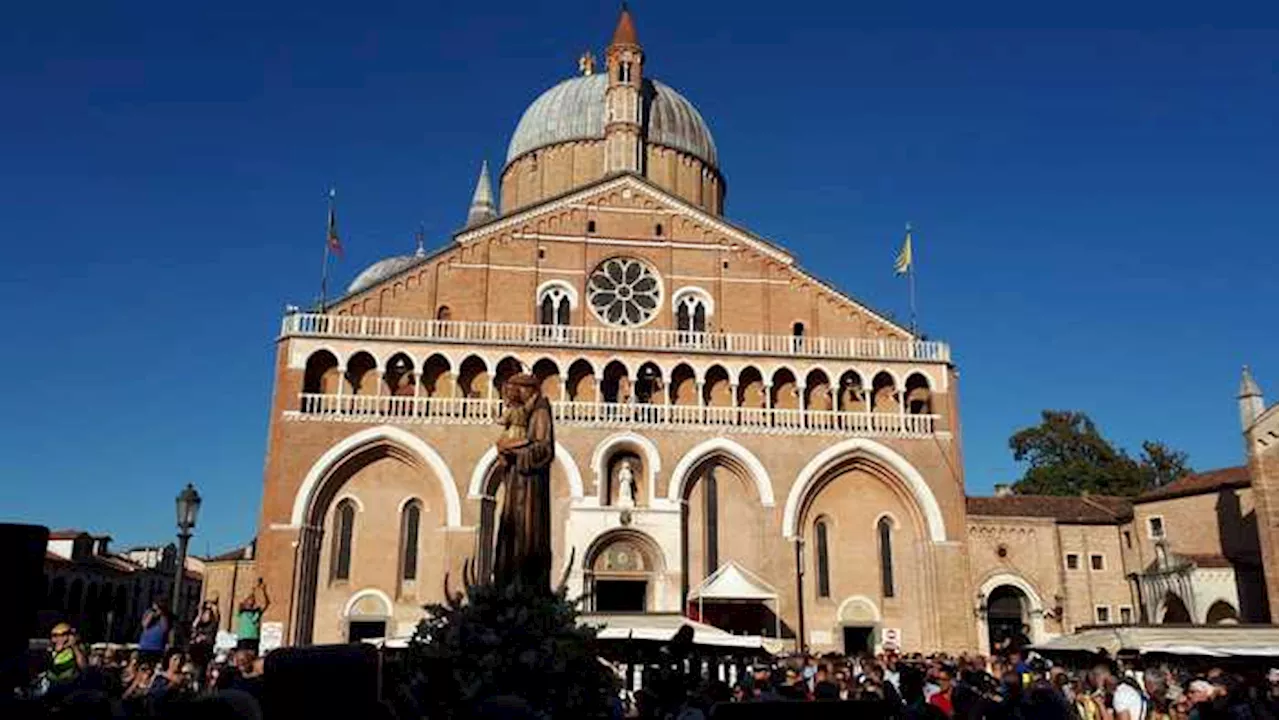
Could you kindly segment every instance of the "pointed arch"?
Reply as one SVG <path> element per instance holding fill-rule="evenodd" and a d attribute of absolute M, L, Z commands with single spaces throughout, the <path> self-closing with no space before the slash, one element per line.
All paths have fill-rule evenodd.
<path fill-rule="evenodd" d="M 584 495 L 582 478 L 578 467 L 572 456 L 566 448 L 557 441 L 555 445 L 555 457 L 554 461 L 561 469 L 570 488 L 570 495 L 573 500 L 581 499 Z M 484 488 L 485 481 L 497 459 L 497 449 L 491 445 L 477 462 L 470 479 L 468 489 L 468 499 L 481 499 L 485 497 Z"/>
<path fill-rule="evenodd" d="M 423 439 L 398 427 L 384 425 L 363 430 L 353 434 L 333 445 L 312 465 L 295 495 L 290 521 L 292 526 L 299 527 L 306 523 L 306 517 L 323 483 L 337 467 L 350 457 L 379 444 L 395 445 L 413 454 L 427 466 L 440 484 L 445 504 L 445 527 L 461 527 L 461 504 L 454 478 L 447 464 L 434 448 Z"/>
<path fill-rule="evenodd" d="M 852 438 L 834 444 L 814 457 L 801 471 L 790 489 L 784 508 L 782 530 L 786 538 L 793 539 L 800 535 L 798 526 L 801 504 L 811 491 L 814 485 L 830 467 L 839 461 L 849 457 L 860 455 L 866 456 L 885 465 L 901 478 L 916 501 L 924 518 L 930 538 L 933 542 L 946 542 L 946 531 L 941 510 L 936 498 L 921 474 L 904 458 L 885 445 L 865 438 Z"/>
<path fill-rule="evenodd" d="M 678 502 L 683 494 L 684 487 L 694 467 L 702 460 L 711 455 L 723 454 L 738 461 L 746 470 L 757 489 L 762 507 L 773 507 L 775 503 L 770 476 L 761 462 L 750 450 L 738 443 L 725 437 L 715 437 L 701 443 L 688 451 L 677 464 L 670 478 L 666 497 L 669 502 Z"/>

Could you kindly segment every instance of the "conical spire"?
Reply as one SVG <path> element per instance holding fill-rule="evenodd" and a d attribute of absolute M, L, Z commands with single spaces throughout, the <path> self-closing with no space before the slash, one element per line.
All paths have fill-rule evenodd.
<path fill-rule="evenodd" d="M 487 161 L 483 161 L 467 217 L 467 227 L 475 226 L 489 221 L 497 217 L 498 213 L 493 197 L 492 186 L 487 165 Z"/>
<path fill-rule="evenodd" d="M 1241 379 L 1239 389 L 1238 397 L 1242 398 L 1255 396 L 1261 397 L 1262 393 L 1251 373 L 1249 366 L 1245 365 L 1242 369 Z"/>
<path fill-rule="evenodd" d="M 1265 410 L 1264 402 L 1261 390 L 1254 379 L 1247 365 L 1242 368 L 1241 378 L 1238 395 L 1238 403 L 1242 430 L 1247 432 L 1254 424 L 1258 417 L 1262 415 Z"/>
<path fill-rule="evenodd" d="M 637 46 L 639 45 L 633 20 L 625 1 L 622 5 L 620 15 L 611 42 L 612 45 L 630 45 Z"/>

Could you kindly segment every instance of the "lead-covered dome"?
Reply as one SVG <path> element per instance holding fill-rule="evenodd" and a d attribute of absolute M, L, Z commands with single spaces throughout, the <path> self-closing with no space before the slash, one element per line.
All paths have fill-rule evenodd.
<path fill-rule="evenodd" d="M 530 152 L 544 147 L 575 140 L 603 139 L 605 135 L 605 94 L 609 78 L 603 73 L 567 79 L 544 92 L 524 112 L 510 141 L 506 159 L 507 164 Z M 716 148 L 711 132 L 701 115 L 691 102 L 675 90 L 659 81 L 645 78 L 642 82 L 644 138 L 646 142 L 665 146 L 688 153 L 718 169 Z"/>
<path fill-rule="evenodd" d="M 361 272 L 348 286 L 347 293 L 353 294 L 372 287 L 382 281 L 405 270 L 421 261 L 424 257 L 419 254 L 387 257 L 374 263 Z"/>

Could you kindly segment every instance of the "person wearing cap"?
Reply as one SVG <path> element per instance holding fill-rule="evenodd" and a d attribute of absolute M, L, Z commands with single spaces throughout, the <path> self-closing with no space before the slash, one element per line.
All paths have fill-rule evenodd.
<path fill-rule="evenodd" d="M 77 679 L 88 664 L 86 656 L 79 642 L 75 629 L 69 623 L 59 622 L 51 629 L 50 662 L 46 676 L 51 685 L 69 684 Z"/>

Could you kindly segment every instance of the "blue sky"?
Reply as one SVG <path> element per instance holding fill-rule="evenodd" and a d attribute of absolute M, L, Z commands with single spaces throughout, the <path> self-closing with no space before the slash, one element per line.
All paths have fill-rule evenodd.
<path fill-rule="evenodd" d="M 970 493 L 1018 476 L 1006 439 L 1045 408 L 1083 409 L 1123 447 L 1158 438 L 1189 452 L 1197 469 L 1234 464 L 1242 459 L 1234 396 L 1241 363 L 1252 363 L 1270 401 L 1277 390 L 1276 45 L 1274 6 L 1229 3 L 984 4 L 930 3 L 759 4 L 739 2 L 633 2 L 648 71 L 697 103 L 715 135 L 728 185 L 727 215 L 795 252 L 802 263 L 869 304 L 906 318 L 906 289 L 890 270 L 905 221 L 916 224 L 919 312 L 929 335 L 951 342 L 960 368 L 964 453 Z M 437 247 L 461 224 L 480 159 L 500 166 L 519 113 L 540 91 L 573 73 L 578 54 L 607 44 L 617 6 L 586 2 L 361 3 L 140 3 L 14 4 L 0 30 L 0 240 L 0 316 L 9 346 L 0 356 L 4 378 L 0 518 L 111 532 L 123 544 L 164 541 L 173 532 L 173 497 L 184 482 L 195 482 L 207 500 L 193 550 L 222 549 L 251 536 L 258 513 L 275 332 L 285 303 L 305 304 L 317 294 L 326 187 L 337 184 L 347 257 L 335 272 L 342 283 L 378 257 L 408 251 L 419 222 Z"/>

